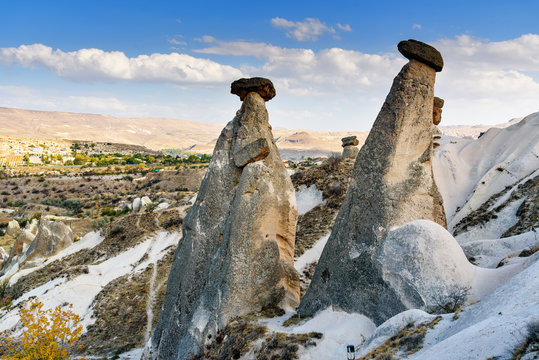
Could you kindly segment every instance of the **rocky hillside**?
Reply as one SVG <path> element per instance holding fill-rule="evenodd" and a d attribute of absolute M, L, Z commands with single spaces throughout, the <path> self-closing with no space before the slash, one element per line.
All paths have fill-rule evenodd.
<path fill-rule="evenodd" d="M 334 359 L 346 357 L 346 344 L 355 344 L 362 355 L 384 356 L 401 352 L 400 357 L 428 358 L 435 352 L 462 351 L 462 359 L 480 344 L 479 358 L 502 354 L 502 358 L 511 358 L 510 354 L 528 341 L 528 353 L 533 347 L 533 324 L 530 319 L 537 318 L 538 272 L 535 252 L 539 245 L 539 240 L 526 228 L 511 237 L 499 237 L 519 223 L 519 215 L 529 223 L 537 212 L 536 177 L 525 177 L 509 189 L 511 195 L 503 194 L 495 198 L 503 203 L 513 197 L 520 205 L 507 207 L 511 212 L 482 217 L 482 222 L 457 231 L 465 257 L 482 268 L 505 268 L 519 273 L 508 281 L 503 275 L 497 282 L 502 284 L 476 304 L 455 309 L 448 306 L 440 318 L 420 310 L 409 310 L 397 315 L 378 327 L 369 319 L 359 314 L 350 314 L 328 309 L 311 318 L 291 317 L 290 313 L 272 319 L 263 314 L 251 317 L 251 321 L 230 324 L 221 335 L 238 341 L 246 328 L 254 335 L 253 343 L 264 344 L 262 353 L 247 344 L 242 349 L 245 359 L 254 358 L 246 354 L 284 354 L 291 345 L 302 359 Z M 34 269 L 25 269 L 11 279 L 6 295 L 14 298 L 12 311 L 2 310 L 2 329 L 10 328 L 17 323 L 17 312 L 31 296 L 37 296 L 50 306 L 67 302 L 75 304 L 75 310 L 83 317 L 86 331 L 83 341 L 85 353 L 112 356 L 117 353 L 121 358 L 137 358 L 141 353 L 150 328 L 156 324 L 165 291 L 165 280 L 175 246 L 181 235 L 178 221 L 186 209 L 177 208 L 129 215 L 109 224 L 99 232 L 91 232 L 70 247 Z M 333 158 L 320 166 L 296 171 L 292 176 L 297 198 L 299 216 L 294 266 L 301 274 L 303 295 L 327 239 L 345 193 L 354 162 Z M 470 190 L 440 181 L 440 190 L 446 204 L 451 204 L 451 199 L 460 197 L 463 202 L 455 204 L 463 209 Z M 456 139 L 442 136 L 440 147 L 434 151 L 434 173 L 438 179 L 444 166 L 444 154 Z M 474 237 L 470 241 L 466 237 L 503 219 L 512 219 L 501 228 L 496 224 L 498 236 Z M 442 242 L 454 241 L 449 233 L 417 224 L 416 229 L 425 229 L 431 238 L 439 237 Z M 456 174 L 466 171 L 462 164 L 477 158 L 473 151 L 452 166 Z M 510 145 L 506 152 L 525 146 L 521 143 L 500 141 L 499 146 Z M 473 212 L 486 207 L 481 203 L 462 218 L 475 219 Z M 497 136 L 508 136 L 515 129 L 505 129 Z M 495 188 L 483 187 L 488 194 L 499 194 Z M 446 208 L 448 223 L 453 219 L 450 209 Z M 239 349 L 232 343 L 227 343 L 232 352 Z M 528 123 L 537 125 L 537 118 L 532 118 Z M 482 139 L 465 142 L 471 146 Z M 512 331 L 515 336 L 506 338 L 507 331 Z M 456 182 L 459 176 L 445 178 Z M 501 148 L 491 148 L 493 152 L 499 153 Z M 536 144 L 530 137 L 532 151 Z M 526 202 L 526 210 L 518 210 Z M 517 158 L 527 158 L 525 152 Z M 85 297 L 73 296 L 84 292 Z"/>
<path fill-rule="evenodd" d="M 505 129 L 491 129 L 477 139 L 461 139 L 436 134 L 433 125 L 440 120 L 441 100 L 434 97 L 434 77 L 444 67 L 440 52 L 428 45 L 411 39 L 399 44 L 399 51 L 410 60 L 398 74 L 372 130 L 359 153 L 345 147 L 345 157 L 332 156 L 317 167 L 296 170 L 290 178 L 275 147 L 265 105 L 275 94 L 271 81 L 262 78 L 240 79 L 231 86 L 243 102 L 241 109 L 221 133 L 214 155 L 196 197 L 178 196 L 159 203 L 156 191 L 165 186 L 168 193 L 182 193 L 185 185 L 173 176 L 158 187 L 149 174 L 131 186 L 135 179 L 121 178 L 123 199 L 85 197 L 90 206 L 102 204 L 123 206 L 106 210 L 113 217 L 77 240 L 67 218 L 43 214 L 25 222 L 9 212 L 2 215 L 16 218 L 6 224 L 4 239 L 11 239 L 2 255 L 0 329 L 15 338 L 21 333 L 20 310 L 37 296 L 46 307 L 74 305 L 72 310 L 82 318 L 83 331 L 79 352 L 96 358 L 151 359 L 345 359 L 354 346 L 356 359 L 468 359 L 529 359 L 539 357 L 539 249 L 537 207 L 539 112 Z M 35 186 L 37 197 L 50 190 L 30 181 L 6 178 L 12 192 L 23 186 Z M 153 194 L 154 200 L 146 196 L 130 198 L 132 188 Z M 347 138 L 342 145 L 355 146 L 355 139 Z M 81 216 L 100 217 L 90 211 Z"/>
<path fill-rule="evenodd" d="M 0 135 L 33 139 L 60 139 L 79 140 L 93 142 L 139 145 L 153 150 L 174 149 L 211 154 L 224 124 L 206 123 L 164 118 L 118 118 L 105 115 L 26 110 L 0 107 Z M 298 129 L 274 129 L 273 133 L 282 158 L 296 160 L 302 157 L 319 157 L 341 152 L 340 138 L 356 135 L 361 146 L 369 133 L 356 131 L 344 132 L 327 132 Z M 476 126 L 440 126 L 441 132 L 451 136 L 476 138 L 491 127 L 480 125 Z M 500 128 L 509 126 L 520 119 L 514 119 L 507 123 L 496 126 Z"/>

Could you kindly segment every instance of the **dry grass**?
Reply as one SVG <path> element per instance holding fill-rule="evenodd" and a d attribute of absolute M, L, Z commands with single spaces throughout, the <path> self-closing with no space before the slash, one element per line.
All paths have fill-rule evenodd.
<path fill-rule="evenodd" d="M 394 355 L 401 351 L 406 355 L 410 355 L 420 350 L 422 347 L 425 336 L 428 329 L 432 329 L 442 318 L 440 315 L 428 323 L 419 325 L 416 327 L 413 322 L 407 325 L 395 335 L 360 359 L 361 360 L 371 359 L 382 360 L 392 359 Z"/>

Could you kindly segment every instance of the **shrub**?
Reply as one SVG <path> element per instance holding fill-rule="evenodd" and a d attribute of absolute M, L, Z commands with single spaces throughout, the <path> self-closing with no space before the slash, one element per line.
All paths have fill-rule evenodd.
<path fill-rule="evenodd" d="M 433 305 L 428 310 L 428 312 L 433 313 L 455 313 L 458 309 L 459 313 L 462 309 L 461 308 L 465 303 L 470 293 L 470 287 L 454 287 L 447 295 L 443 295 L 443 291 L 439 291 L 437 296 L 433 298 Z"/>
<path fill-rule="evenodd" d="M 16 338 L 9 338 L 7 342 L 9 355 L 4 359 L 15 360 L 13 359 L 36 360 L 51 360 L 70 359 L 76 343 L 81 335 L 83 328 L 80 322 L 80 317 L 69 309 L 64 311 L 60 305 L 53 309 L 44 310 L 42 304 L 37 298 L 30 302 L 28 308 L 20 310 L 20 316 L 23 328 L 22 334 Z"/>
<path fill-rule="evenodd" d="M 158 207 L 159 203 L 157 202 L 153 202 L 146 204 L 146 211 L 148 212 L 152 212 Z"/>
<path fill-rule="evenodd" d="M 336 153 L 332 153 L 328 158 L 325 163 L 324 166 L 329 171 L 336 171 L 343 160 L 343 158 L 341 154 Z"/>

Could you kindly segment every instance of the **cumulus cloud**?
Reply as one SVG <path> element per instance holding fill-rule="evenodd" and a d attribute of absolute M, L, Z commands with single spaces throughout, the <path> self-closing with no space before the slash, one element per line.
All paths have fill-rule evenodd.
<path fill-rule="evenodd" d="M 469 68 L 498 69 L 502 68 L 509 69 L 514 69 L 524 71 L 539 71 L 539 34 L 526 34 L 514 39 L 495 42 L 464 35 L 457 36 L 455 39 L 442 39 L 434 44 L 442 53 L 444 57 L 449 63 L 453 62 Z"/>
<path fill-rule="evenodd" d="M 526 34 L 514 39 L 494 42 L 465 35 L 458 36 L 453 39 L 443 39 L 432 44 L 443 54 L 445 65 L 443 71 L 437 75 L 437 92 L 439 96 L 445 97 L 447 106 L 444 106 L 445 119 L 451 124 L 468 123 L 501 123 L 513 117 L 526 115 L 539 110 L 537 99 L 539 92 L 539 80 L 536 75 L 539 70 L 539 34 Z"/>
<path fill-rule="evenodd" d="M 334 28 L 325 24 L 318 19 L 312 18 L 307 18 L 302 21 L 293 22 L 283 18 L 276 17 L 276 18 L 271 19 L 271 24 L 276 28 L 286 30 L 286 37 L 292 38 L 298 41 L 316 41 L 321 34 L 328 33 L 333 34 L 336 32 Z"/>
<path fill-rule="evenodd" d="M 242 68 L 243 72 L 250 74 L 261 74 L 275 79 L 277 83 L 281 82 L 285 87 L 296 94 L 312 94 L 318 92 L 315 85 L 329 91 L 348 89 L 353 88 L 356 92 L 379 86 L 390 80 L 405 62 L 405 59 L 399 58 L 392 54 L 379 55 L 375 54 L 368 54 L 357 51 L 337 48 L 325 49 L 316 52 L 311 49 L 295 48 L 283 48 L 269 44 L 238 41 L 239 42 L 221 42 L 215 46 L 195 50 L 201 53 L 210 54 L 244 56 L 253 56 L 260 59 L 264 59 L 265 63 L 260 66 L 246 66 Z"/>
<path fill-rule="evenodd" d="M 536 97 L 539 92 L 539 80 L 532 75 L 539 70 L 539 35 L 531 34 L 498 43 L 477 39 L 464 35 L 451 39 L 444 39 L 432 44 L 444 55 L 445 69 L 437 75 L 436 94 L 446 99 L 447 106 L 444 110 L 444 124 L 477 123 L 481 118 L 483 123 L 500 123 L 512 117 L 523 115 L 539 110 Z M 234 42 L 218 42 L 213 46 L 198 50 L 200 53 L 243 56 L 252 56 L 265 61 L 260 66 L 243 66 L 242 71 L 247 74 L 271 77 L 279 90 L 294 96 L 306 97 L 321 96 L 329 97 L 369 94 L 383 102 L 392 80 L 406 60 L 397 53 L 385 54 L 369 54 L 358 51 L 334 48 L 315 51 L 305 48 L 282 48 L 268 43 Z"/>
<path fill-rule="evenodd" d="M 412 29 L 416 29 L 419 30 L 423 27 L 419 24 L 413 24 L 412 27 Z"/>
<path fill-rule="evenodd" d="M 392 80 L 407 60 L 396 52 L 384 54 L 370 54 L 355 50 L 336 48 L 314 50 L 307 47 L 285 48 L 262 42 L 250 42 L 244 41 L 224 42 L 209 36 L 200 38 L 202 48 L 193 51 L 199 54 L 253 57 L 259 60 L 242 60 L 243 65 L 239 68 L 210 60 L 178 53 L 142 55 L 130 58 L 121 52 L 107 52 L 96 49 L 83 49 L 72 52 L 63 52 L 40 44 L 0 49 L 0 64 L 30 67 L 44 67 L 65 78 L 75 79 L 140 81 L 173 83 L 192 92 L 191 83 L 229 82 L 240 77 L 263 76 L 272 79 L 280 96 L 278 101 L 268 103 L 283 120 L 280 124 L 285 126 L 296 119 L 303 121 L 303 127 L 326 126 L 328 119 L 345 122 L 360 116 L 372 123 L 391 85 Z M 527 34 L 514 39 L 495 42 L 463 35 L 450 39 L 443 39 L 432 43 L 444 56 L 445 68 L 437 76 L 435 93 L 446 100 L 442 124 L 498 123 L 539 110 L 537 103 L 539 88 L 539 34 Z M 111 98 L 96 98 L 82 96 L 68 100 L 82 107 L 101 109 L 110 108 L 122 113 L 122 105 Z M 23 92 L 19 98 L 21 105 L 7 104 L 4 97 L 0 95 L 5 105 L 24 107 L 24 99 L 41 99 L 44 107 L 58 99 Z M 201 108 L 207 116 L 214 116 L 219 110 L 211 109 L 205 103 Z M 312 117 L 300 115 L 305 108 L 314 109 Z M 201 119 L 203 114 L 193 114 L 192 119 Z M 312 101 L 313 97 L 323 97 L 324 101 Z M 197 106 L 189 104 L 184 111 Z M 220 110 L 226 118 L 226 107 Z M 332 111 L 322 116 L 324 109 Z M 369 125 L 360 127 L 367 131 Z M 357 125 L 347 127 L 357 129 Z"/>
<path fill-rule="evenodd" d="M 108 52 L 98 49 L 82 49 L 71 52 L 66 52 L 40 44 L 22 45 L 16 48 L 0 48 L 0 64 L 7 65 L 18 65 L 24 67 L 44 67 L 62 77 L 77 80 L 105 80 L 112 81 L 116 80 L 181 83 L 207 83 L 226 82 L 242 76 L 241 71 L 231 66 L 223 65 L 208 59 L 197 58 L 189 55 L 176 53 L 166 54 L 155 53 L 150 55 L 141 55 L 131 58 L 127 57 L 123 52 L 117 51 Z"/>

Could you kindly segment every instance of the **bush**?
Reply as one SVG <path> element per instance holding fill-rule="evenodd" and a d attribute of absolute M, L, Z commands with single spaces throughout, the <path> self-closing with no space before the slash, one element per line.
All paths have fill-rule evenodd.
<path fill-rule="evenodd" d="M 145 205 L 146 207 L 146 211 L 148 212 L 152 212 L 158 207 L 159 203 L 157 202 L 153 202 L 149 203 Z"/>
<path fill-rule="evenodd" d="M 60 360 L 73 358 L 69 355 L 75 350 L 75 345 L 82 333 L 84 327 L 80 324 L 80 317 L 70 310 L 63 310 L 60 305 L 53 309 L 44 310 L 43 305 L 37 298 L 30 302 L 28 309 L 20 309 L 20 316 L 23 328 L 22 334 L 16 338 L 11 338 L 7 339 L 8 347 L 8 356 L 2 358 L 12 360 L 16 359 L 33 360 Z"/>
<path fill-rule="evenodd" d="M 339 165 L 343 160 L 343 158 L 341 154 L 336 153 L 332 153 L 328 158 L 325 163 L 324 166 L 327 170 L 331 171 L 335 171 L 338 169 Z"/>
<path fill-rule="evenodd" d="M 443 291 L 439 291 L 437 296 L 433 297 L 433 305 L 428 310 L 428 312 L 433 313 L 453 313 L 457 311 L 457 310 L 461 311 L 461 308 L 465 303 L 470 293 L 470 287 L 454 287 L 447 295 L 443 296 Z"/>

